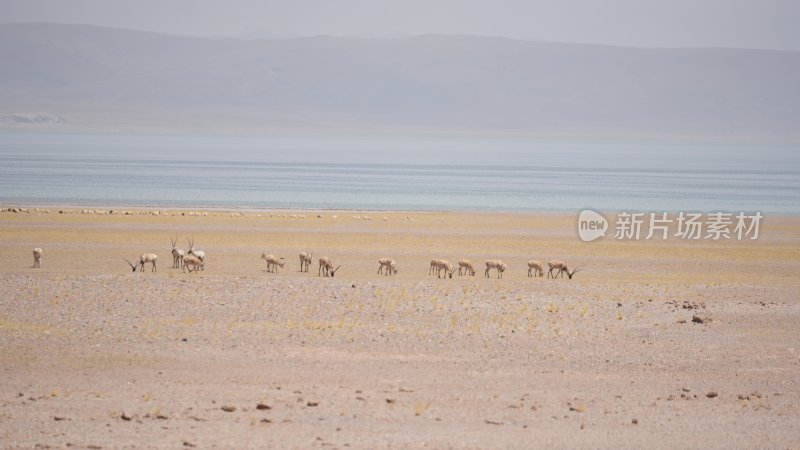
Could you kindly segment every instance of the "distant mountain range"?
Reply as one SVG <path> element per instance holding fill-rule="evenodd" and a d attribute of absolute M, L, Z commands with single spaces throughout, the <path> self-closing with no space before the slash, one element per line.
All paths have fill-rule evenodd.
<path fill-rule="evenodd" d="M 531 133 L 735 137 L 800 137 L 800 52 L 708 48 L 658 49 L 532 42 L 488 37 L 431 35 L 403 38 L 341 38 L 327 37 L 251 40 L 193 38 L 81 25 L 37 24 L 2 24 L 0 30 L 0 128 L 55 127 L 59 128 L 197 130 L 228 132 L 295 129 L 506 131 Z"/>

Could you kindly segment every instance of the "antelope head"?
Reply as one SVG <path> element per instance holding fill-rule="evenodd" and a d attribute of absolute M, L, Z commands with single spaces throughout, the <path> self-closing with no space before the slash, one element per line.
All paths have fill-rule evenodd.
<path fill-rule="evenodd" d="M 331 269 L 330 274 L 331 277 L 334 277 L 336 272 L 337 271 L 338 271 L 341 266 L 340 264 L 336 269 Z"/>
<path fill-rule="evenodd" d="M 190 239 L 189 242 L 190 247 L 188 251 L 188 255 L 189 254 L 199 257 L 201 260 L 204 259 L 204 252 L 195 249 L 194 244 L 194 239 Z"/>
<path fill-rule="evenodd" d="M 123 258 L 122 259 L 127 262 L 132 269 L 133 273 L 134 272 L 136 271 L 138 266 L 139 266 L 139 263 L 138 263 L 135 265 L 128 260 Z"/>

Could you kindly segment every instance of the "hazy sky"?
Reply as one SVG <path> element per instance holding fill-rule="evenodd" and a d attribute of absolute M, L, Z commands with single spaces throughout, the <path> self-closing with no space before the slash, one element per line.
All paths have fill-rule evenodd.
<path fill-rule="evenodd" d="M 82 23 L 195 36 L 256 37 L 287 37 L 325 34 L 337 36 L 397 36 L 430 33 L 486 35 L 559 42 L 576 42 L 649 47 L 684 47 L 707 46 L 800 50 L 800 0 L 414 0 L 66 0 L 0 0 L 0 22 L 45 22 Z"/>

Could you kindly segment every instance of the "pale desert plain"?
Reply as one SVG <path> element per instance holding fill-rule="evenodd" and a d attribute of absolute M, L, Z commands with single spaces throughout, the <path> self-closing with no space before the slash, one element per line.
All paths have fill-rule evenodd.
<path fill-rule="evenodd" d="M 635 242 L 607 238 L 586 244 L 577 238 L 575 214 L 513 213 L 251 211 L 233 214 L 216 210 L 203 217 L 173 209 L 166 215 L 96 215 L 52 206 L 48 212 L 0 212 L 0 441 L 2 448 L 652 448 L 800 448 L 800 217 L 764 217 L 758 240 L 687 241 L 676 238 Z M 526 262 L 533 257 L 543 262 L 557 257 L 583 269 L 572 279 L 528 278 Z M 205 271 L 189 274 L 172 267 L 170 238 L 186 251 L 188 237 L 207 254 Z M 478 274 L 441 279 L 427 275 L 431 258 L 474 260 Z M 157 272 L 132 273 L 124 259 L 136 259 L 143 251 L 159 254 Z M 502 279 L 484 277 L 484 260 L 502 258 L 508 267 Z M 317 276 L 317 259 L 325 255 L 341 267 L 334 278 Z M 285 257 L 285 268 L 269 274 L 260 255 L 265 252 Z M 400 272 L 392 277 L 376 274 L 380 257 L 395 258 Z M 298 254 L 306 249 L 315 255 L 310 273 L 300 273 Z M 34 246 L 44 249 L 41 269 L 32 268 Z"/>

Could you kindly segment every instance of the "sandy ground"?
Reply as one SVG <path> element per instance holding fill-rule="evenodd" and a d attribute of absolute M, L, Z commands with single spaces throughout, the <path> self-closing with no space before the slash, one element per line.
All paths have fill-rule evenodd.
<path fill-rule="evenodd" d="M 207 217 L 61 214 L 0 212 L 0 440 L 3 448 L 535 448 L 800 448 L 800 302 L 797 295 L 800 264 L 800 218 L 766 218 L 758 241 L 581 242 L 575 234 L 575 217 L 552 214 L 369 213 L 375 220 L 354 220 L 350 212 L 295 213 L 236 217 L 215 212 Z M 466 277 L 439 279 L 427 275 L 430 258 L 457 260 L 463 256 L 478 262 L 501 257 L 509 266 L 504 278 Z M 205 272 L 190 274 L 171 268 L 170 237 L 178 235 L 183 248 L 189 236 L 208 254 Z M 562 258 L 585 269 L 572 279 L 527 278 L 527 259 Z M 297 254 L 306 248 L 343 266 L 334 278 L 318 278 L 316 263 L 309 273 L 300 273 Z M 146 251 L 160 254 L 157 273 L 132 273 L 124 261 Z M 273 275 L 258 257 L 265 251 L 286 257 L 286 267 Z M 394 277 L 376 275 L 378 257 L 396 258 L 401 272 Z M 32 269 L 31 248 L 44 247 L 42 269 Z"/>

